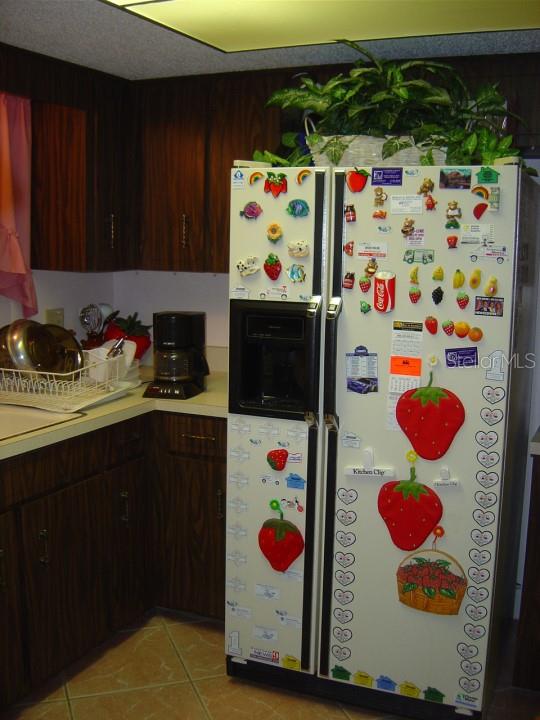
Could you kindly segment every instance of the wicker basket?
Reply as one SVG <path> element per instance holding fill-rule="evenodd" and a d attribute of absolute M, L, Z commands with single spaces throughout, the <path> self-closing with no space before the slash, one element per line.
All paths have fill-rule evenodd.
<path fill-rule="evenodd" d="M 455 558 L 443 552 L 436 550 L 425 550 L 409 554 L 401 563 L 397 572 L 398 597 L 400 602 L 410 607 L 421 611 L 444 615 L 458 615 L 467 585 L 467 581 L 463 568 Z M 452 585 L 453 598 L 435 589 L 432 596 L 424 591 L 422 586 L 411 588 L 414 583 L 408 582 L 403 575 L 416 573 L 419 567 L 440 568 L 438 572 L 444 575 L 446 582 Z M 435 578 L 432 583 L 436 584 Z"/>
<path fill-rule="evenodd" d="M 322 140 L 317 143 L 310 142 L 310 133 L 315 132 L 315 126 L 310 119 L 306 118 L 304 123 L 307 143 L 310 149 L 316 166 L 335 167 L 387 166 L 396 167 L 411 165 L 416 166 L 421 164 L 420 157 L 426 153 L 426 149 L 415 146 L 412 138 L 399 138 L 411 142 L 412 146 L 399 151 L 384 160 L 382 156 L 382 148 L 387 139 L 366 135 L 321 136 Z M 334 143 L 342 143 L 345 147 L 345 151 L 337 163 L 333 163 L 325 150 Z M 444 165 L 446 153 L 441 150 L 433 149 L 432 153 L 435 165 Z"/>

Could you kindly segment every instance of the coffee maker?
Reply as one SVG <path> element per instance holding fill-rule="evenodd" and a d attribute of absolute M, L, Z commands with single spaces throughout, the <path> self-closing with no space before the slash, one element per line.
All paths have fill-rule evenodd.
<path fill-rule="evenodd" d="M 197 312 L 164 311 L 153 314 L 154 374 L 154 381 L 149 385 L 144 393 L 144 397 L 183 399 L 194 397 L 205 390 L 205 378 L 210 372 L 205 356 L 205 313 Z"/>

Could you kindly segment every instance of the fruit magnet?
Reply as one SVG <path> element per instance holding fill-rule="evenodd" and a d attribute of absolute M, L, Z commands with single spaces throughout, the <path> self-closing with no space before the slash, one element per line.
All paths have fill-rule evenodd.
<path fill-rule="evenodd" d="M 267 174 L 267 178 L 264 185 L 264 192 L 272 194 L 274 198 L 278 197 L 282 192 L 287 193 L 287 179 L 285 173 L 275 173 L 269 171 Z"/>
<path fill-rule="evenodd" d="M 431 194 L 428 194 L 425 199 L 425 207 L 427 211 L 434 211 L 438 202 L 439 201 L 435 200 Z"/>
<path fill-rule="evenodd" d="M 356 169 L 351 170 L 346 173 L 346 182 L 347 186 L 351 192 L 355 193 L 360 192 L 364 189 L 367 183 L 368 178 L 370 177 L 370 173 L 363 169 L 354 168 Z"/>
<path fill-rule="evenodd" d="M 443 508 L 439 497 L 431 488 L 417 481 L 414 463 L 417 454 L 413 452 L 408 454 L 412 461 L 409 480 L 387 482 L 381 488 L 378 495 L 378 510 L 387 527 L 394 545 L 403 550 L 415 550 L 423 543 L 441 519 Z"/>
<path fill-rule="evenodd" d="M 277 255 L 270 253 L 264 262 L 263 268 L 267 276 L 273 281 L 277 280 L 280 274 L 282 269 L 282 265 Z"/>
<path fill-rule="evenodd" d="M 409 390 L 402 394 L 398 400 L 395 411 L 397 421 L 418 455 L 427 460 L 437 460 L 445 455 L 465 419 L 465 409 L 460 399 L 448 389 L 432 386 L 434 373 L 430 372 L 429 382 L 427 386 Z"/>
<path fill-rule="evenodd" d="M 438 322 L 436 317 L 432 316 L 425 317 L 424 325 L 426 329 L 429 333 L 433 335 L 437 334 L 438 330 Z"/>
<path fill-rule="evenodd" d="M 286 449 L 282 448 L 277 448 L 269 451 L 266 458 L 268 463 L 272 469 L 276 471 L 280 471 L 284 470 L 287 462 L 289 453 Z"/>
<path fill-rule="evenodd" d="M 269 562 L 273 569 L 279 572 L 285 572 L 296 559 L 300 556 L 304 549 L 304 540 L 298 527 L 291 522 L 284 520 L 280 502 L 276 499 L 272 499 L 269 504 L 271 509 L 279 513 L 279 518 L 270 518 L 265 521 L 258 534 L 258 541 L 260 549 Z"/>
<path fill-rule="evenodd" d="M 454 272 L 453 279 L 453 287 L 454 289 L 458 289 L 462 287 L 464 285 L 465 281 L 465 276 L 463 272 L 459 269 L 458 269 Z"/>

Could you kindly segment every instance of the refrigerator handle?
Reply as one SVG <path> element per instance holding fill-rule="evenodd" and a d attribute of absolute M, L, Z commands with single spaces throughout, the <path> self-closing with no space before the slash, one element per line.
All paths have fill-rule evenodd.
<path fill-rule="evenodd" d="M 307 417 L 314 417 L 316 422 L 318 415 L 318 404 L 319 382 L 320 365 L 319 358 L 320 336 L 322 297 L 319 294 L 311 297 L 306 313 L 306 338 L 305 351 L 306 373 L 307 379 L 305 401 L 306 405 L 304 413 L 307 422 Z"/>
<path fill-rule="evenodd" d="M 337 431 L 338 427 L 338 420 L 336 410 L 336 367 L 338 318 L 342 308 L 342 297 L 332 297 L 328 305 L 326 316 L 325 329 L 324 375 L 324 387 L 323 404 L 324 420 L 327 427 L 331 430 Z"/>

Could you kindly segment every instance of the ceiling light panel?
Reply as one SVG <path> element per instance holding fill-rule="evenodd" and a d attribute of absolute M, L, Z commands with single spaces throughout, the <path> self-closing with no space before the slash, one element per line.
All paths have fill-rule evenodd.
<path fill-rule="evenodd" d="M 485 32 L 490 31 L 540 28 L 540 2 L 533 0 L 454 0 L 450 3 L 445 0 L 226 0 L 107 0 L 111 4 L 225 52 L 233 52 L 328 43 L 340 38 L 360 40 Z"/>

